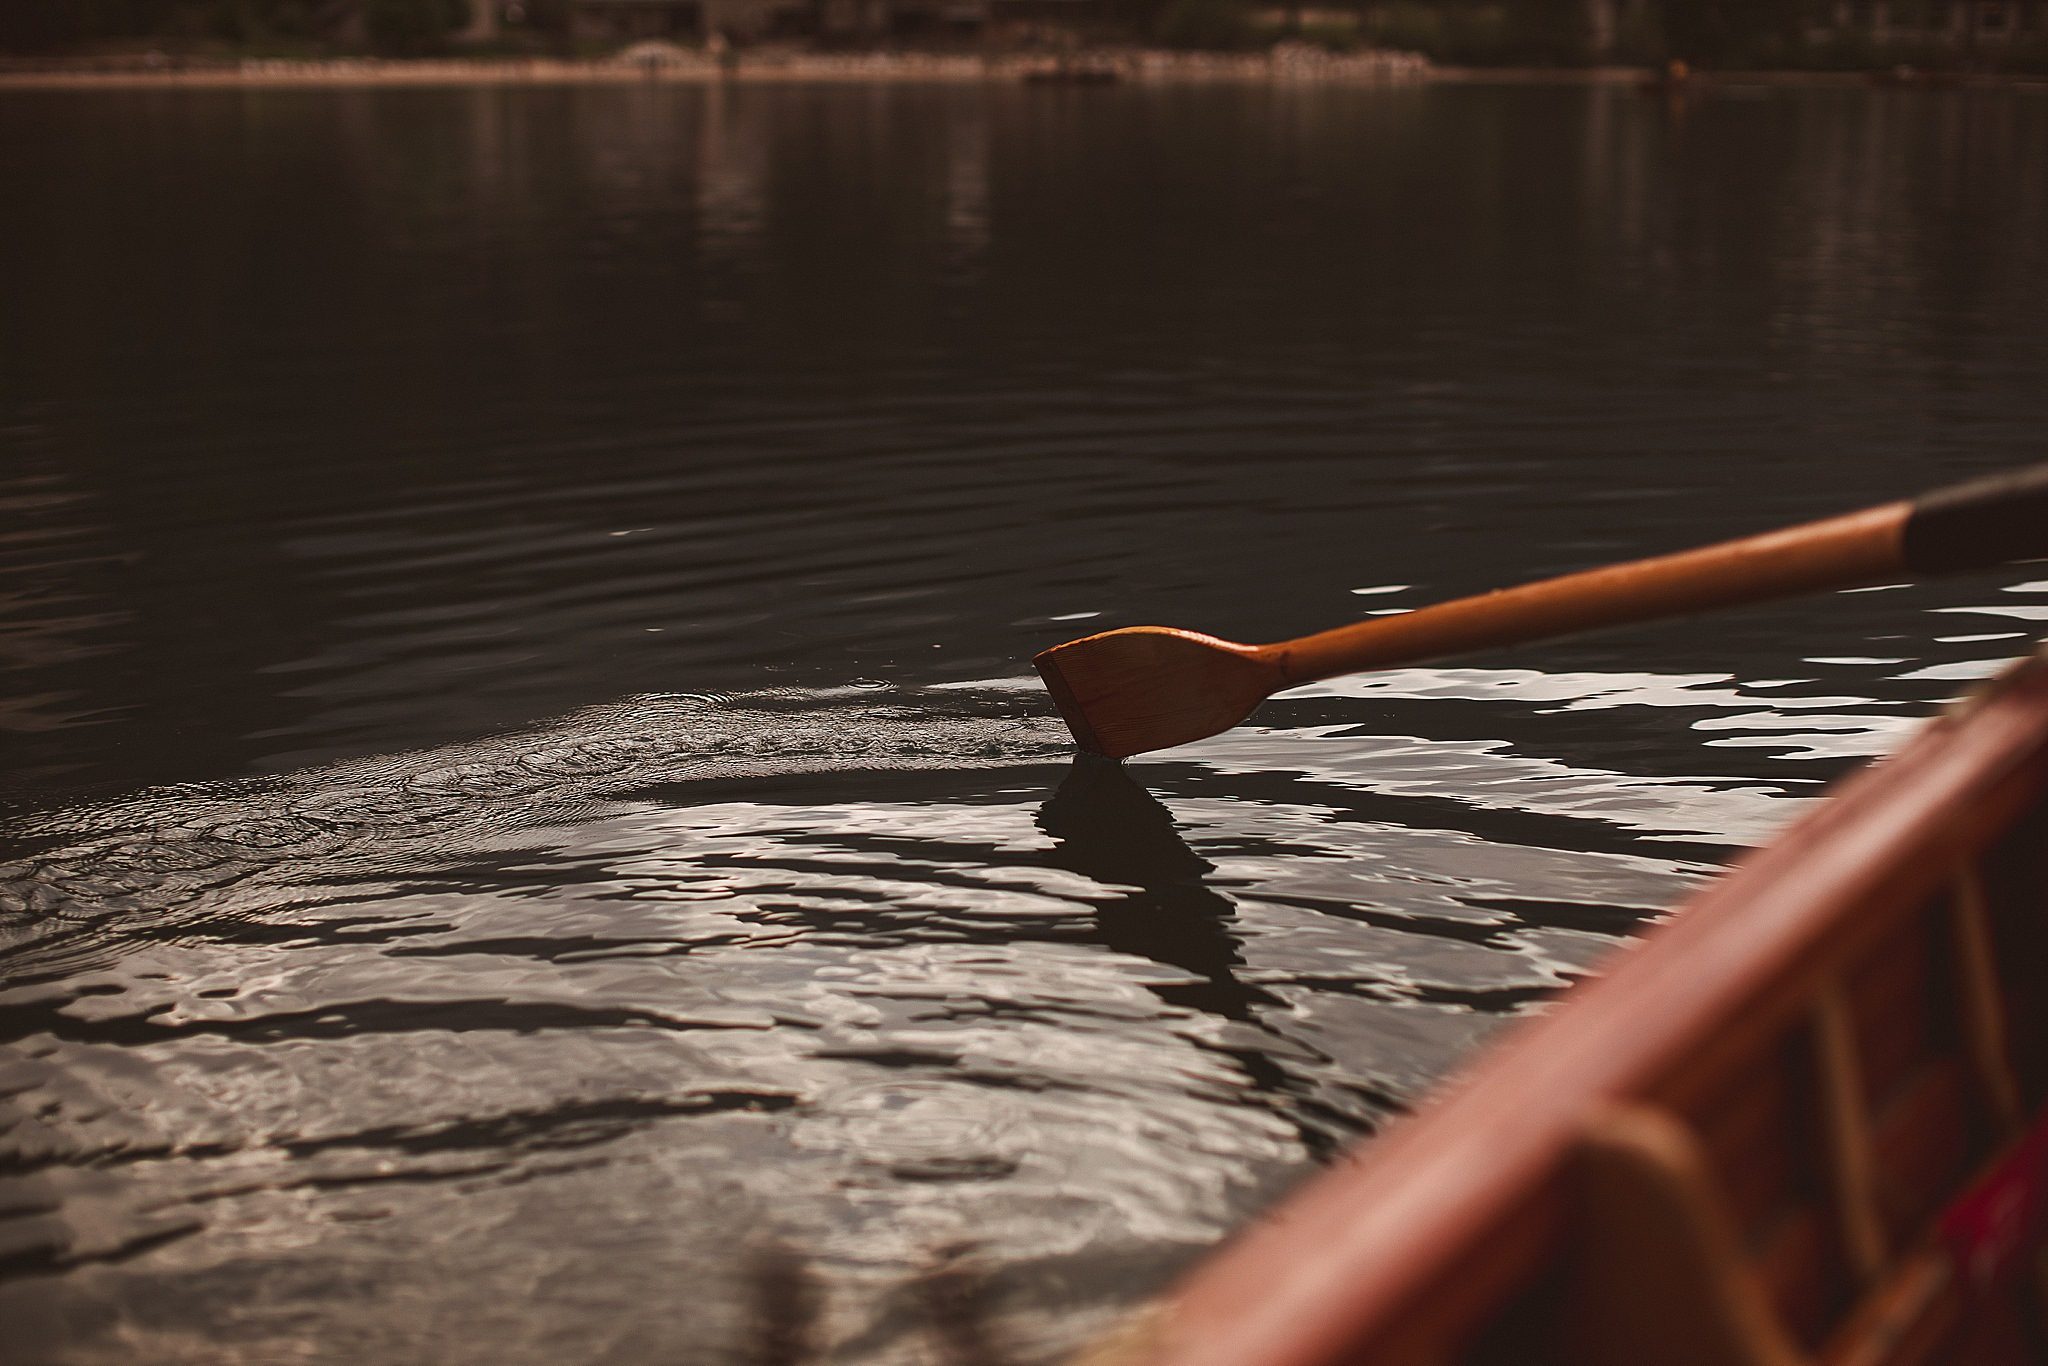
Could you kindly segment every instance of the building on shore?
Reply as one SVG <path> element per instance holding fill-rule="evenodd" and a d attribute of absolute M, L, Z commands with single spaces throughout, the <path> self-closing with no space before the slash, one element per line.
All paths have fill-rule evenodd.
<path fill-rule="evenodd" d="M 1811 27 L 1815 39 L 1855 37 L 1877 45 L 1918 44 L 1966 48 L 1978 44 L 1990 46 L 2048 37 L 2048 0 L 1827 0 Z"/>
<path fill-rule="evenodd" d="M 2048 42 L 2048 0 L 1808 0 L 1804 5 L 1786 0 L 1785 12 L 1810 47 L 1855 42 L 1878 54 L 1888 50 L 1956 51 L 1965 52 L 2024 42 Z M 1586 34 L 1591 54 L 1599 58 L 1626 50 L 1631 34 L 1682 31 L 1687 13 L 1704 8 L 1697 0 L 1585 0 Z"/>
<path fill-rule="evenodd" d="M 1799 62 L 1826 51 L 1857 51 L 1877 60 L 1894 55 L 1919 55 L 1933 59 L 1991 57 L 2006 49 L 2048 46 L 2048 0 L 1785 0 L 1773 10 L 1752 7 L 1744 23 L 1734 23 L 1709 0 L 1580 0 L 1575 15 L 1570 0 L 1500 0 L 1491 7 L 1503 16 L 1558 29 L 1575 26 L 1582 56 L 1597 62 L 1648 57 L 1661 47 L 1683 47 L 1703 36 L 1720 45 L 1762 54 L 1767 67 Z M 1391 7 L 1391 0 L 1364 0 L 1364 15 Z M 1431 6 L 1440 12 L 1453 12 L 1454 1 Z M 1671 50 L 1668 55 L 1715 55 Z"/>

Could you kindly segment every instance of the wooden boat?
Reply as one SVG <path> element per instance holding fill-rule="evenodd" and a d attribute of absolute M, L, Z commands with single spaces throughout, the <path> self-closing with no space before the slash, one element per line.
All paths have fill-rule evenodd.
<path fill-rule="evenodd" d="M 1898 754 L 1849 778 L 1823 806 L 1624 951 L 1605 973 L 1510 1035 L 1437 1100 L 1306 1185 L 1086 1360 L 1093 1366 L 1534 1366 L 1565 1362 L 1604 1366 L 1887 1366 L 2048 1362 L 2040 1245 L 2048 1199 L 2048 658 L 2035 658 L 1924 731 Z"/>

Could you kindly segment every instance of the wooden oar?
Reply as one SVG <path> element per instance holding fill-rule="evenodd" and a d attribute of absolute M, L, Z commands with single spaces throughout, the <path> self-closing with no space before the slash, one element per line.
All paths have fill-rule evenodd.
<path fill-rule="evenodd" d="M 1038 653 L 1033 661 L 1081 748 L 1118 759 L 1203 738 L 1236 726 L 1266 697 L 1288 687 L 1358 671 L 1424 662 L 1463 653 L 1819 590 L 1848 587 L 1910 575 L 1953 572 L 2048 556 L 2048 464 L 1849 514 L 1675 554 L 1582 572 L 1269 644 L 1247 645 L 1174 628 L 1149 626 L 1110 630 Z"/>

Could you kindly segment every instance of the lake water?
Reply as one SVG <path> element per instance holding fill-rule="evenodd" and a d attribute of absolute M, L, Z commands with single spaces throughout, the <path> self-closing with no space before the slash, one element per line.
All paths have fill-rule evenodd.
<path fill-rule="evenodd" d="M 0 1316 L 18 1362 L 1051 1362 L 1103 1328 L 1328 1154 L 1396 1113 L 1505 1020 L 1537 1009 L 1628 931 L 2034 639 L 2048 615 L 2048 571 L 1858 592 L 1326 684 L 1272 702 L 1239 732 L 1116 768 L 1077 764 L 1026 663 L 1034 649 L 1106 626 L 1158 621 L 1256 640 L 1848 508 L 2048 456 L 2048 100 L 2039 93 L 1724 89 L 1675 105 L 1625 89 L 649 87 L 0 93 Z"/>

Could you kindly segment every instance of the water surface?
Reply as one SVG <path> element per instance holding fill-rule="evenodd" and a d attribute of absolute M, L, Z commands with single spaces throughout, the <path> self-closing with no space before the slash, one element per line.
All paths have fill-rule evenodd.
<path fill-rule="evenodd" d="M 1301 689 L 1236 733 L 1118 768 L 1075 762 L 1024 661 L 1043 644 L 1109 625 L 1161 620 L 1253 640 L 1829 512 L 2036 458 L 2048 414 L 2048 102 L 2026 92 L 1723 91 L 1675 107 L 1622 90 L 648 88 L 0 94 L 0 716 L 0 1312 L 24 1361 L 724 1362 L 766 1358 L 764 1319 L 832 1361 L 1057 1360 L 1341 1145 L 1398 1112 L 1501 1022 L 1531 1011 L 1726 858 L 2031 641 L 2048 610 L 2041 569 L 1829 597 Z"/>

